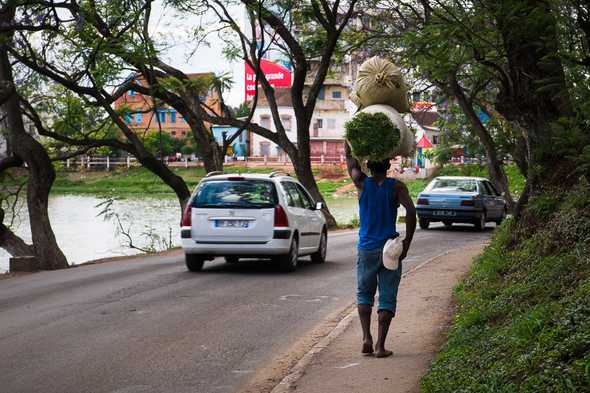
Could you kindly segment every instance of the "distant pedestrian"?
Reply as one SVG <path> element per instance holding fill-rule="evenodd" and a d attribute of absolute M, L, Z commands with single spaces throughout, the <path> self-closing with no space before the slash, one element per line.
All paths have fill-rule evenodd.
<path fill-rule="evenodd" d="M 415 207 L 405 184 L 398 180 L 386 177 L 390 166 L 390 161 L 368 162 L 367 166 L 372 176 L 368 176 L 363 172 L 359 163 L 351 154 L 349 146 L 345 143 L 348 171 L 359 192 L 359 211 L 360 221 L 357 268 L 357 306 L 363 333 L 362 354 L 373 354 L 377 357 L 386 357 L 392 355 L 392 351 L 385 349 L 385 342 L 391 321 L 396 312 L 397 294 L 402 272 L 402 261 L 407 255 L 416 228 L 416 214 Z M 397 210 L 400 203 L 406 210 L 406 233 L 403 243 L 403 247 L 396 270 L 389 270 L 383 264 L 383 248 L 387 241 L 400 236 L 396 229 Z M 378 326 L 378 336 L 374 347 L 370 328 L 372 308 L 377 287 L 379 289 Z"/>

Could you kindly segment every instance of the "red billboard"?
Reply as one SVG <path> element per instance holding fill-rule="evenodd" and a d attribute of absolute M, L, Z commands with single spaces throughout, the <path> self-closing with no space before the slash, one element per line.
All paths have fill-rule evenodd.
<path fill-rule="evenodd" d="M 287 68 L 267 60 L 261 59 L 261 69 L 271 86 L 276 87 L 290 87 L 292 78 L 291 73 Z M 254 70 L 246 63 L 245 66 L 245 96 L 246 102 L 254 97 L 256 91 L 255 74 Z"/>

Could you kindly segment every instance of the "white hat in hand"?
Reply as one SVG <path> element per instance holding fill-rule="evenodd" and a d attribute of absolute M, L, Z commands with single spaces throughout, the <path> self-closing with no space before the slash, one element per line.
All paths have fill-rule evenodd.
<path fill-rule="evenodd" d="M 403 251 L 403 241 L 400 236 L 395 238 L 387 240 L 386 244 L 384 245 L 383 252 L 383 264 L 387 269 L 392 270 L 397 270 L 399 266 L 399 259 Z"/>

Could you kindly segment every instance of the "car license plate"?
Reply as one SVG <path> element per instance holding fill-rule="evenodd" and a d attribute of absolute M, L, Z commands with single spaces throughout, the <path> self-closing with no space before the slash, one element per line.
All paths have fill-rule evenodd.
<path fill-rule="evenodd" d="M 222 228 L 248 228 L 249 224 L 249 220 L 215 220 L 215 227 Z"/>
<path fill-rule="evenodd" d="M 455 216 L 456 213 L 454 211 L 438 210 L 436 211 L 434 211 L 434 215 L 439 216 Z"/>

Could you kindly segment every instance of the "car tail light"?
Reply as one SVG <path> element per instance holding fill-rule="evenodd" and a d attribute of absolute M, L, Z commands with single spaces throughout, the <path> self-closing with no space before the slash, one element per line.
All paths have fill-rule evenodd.
<path fill-rule="evenodd" d="M 420 198 L 417 200 L 417 204 L 420 205 L 429 205 L 429 200 L 425 198 Z"/>
<path fill-rule="evenodd" d="M 475 201 L 472 199 L 461 200 L 461 206 L 475 206 Z"/>
<path fill-rule="evenodd" d="M 189 200 L 186 205 L 184 210 L 181 222 L 181 226 L 183 227 L 187 226 L 191 226 L 192 205 L 192 201 L 190 200 Z"/>
<path fill-rule="evenodd" d="M 287 227 L 289 226 L 288 221 L 288 219 L 285 211 L 281 205 L 276 205 L 274 211 L 274 226 L 277 227 Z"/>

